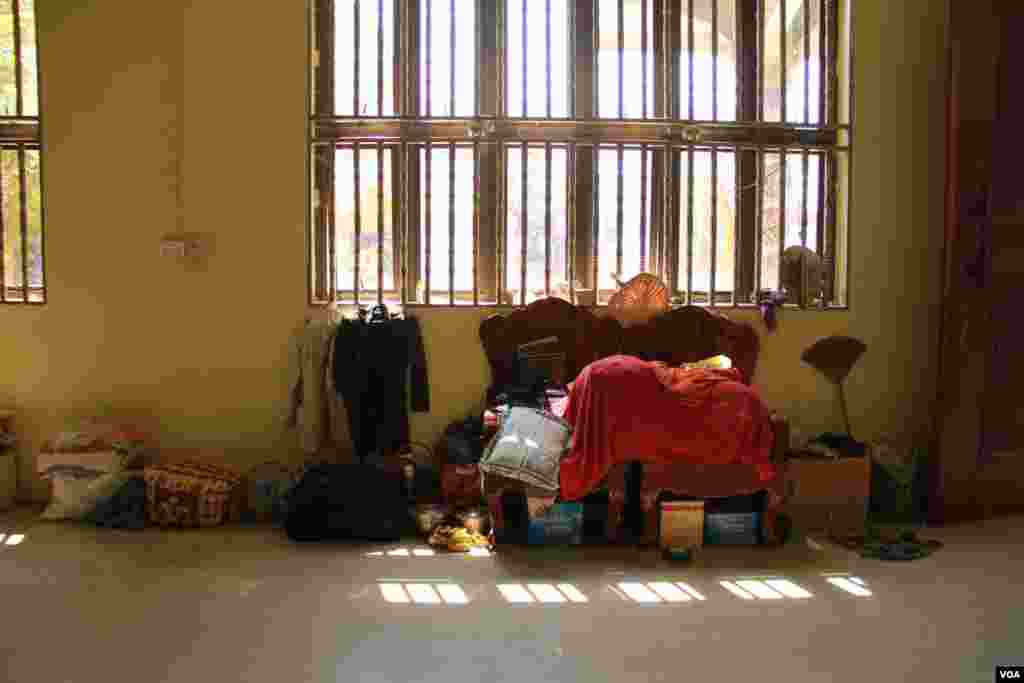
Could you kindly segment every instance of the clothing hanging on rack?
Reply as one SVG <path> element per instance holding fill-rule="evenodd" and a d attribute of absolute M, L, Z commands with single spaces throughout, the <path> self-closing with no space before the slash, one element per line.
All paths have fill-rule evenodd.
<path fill-rule="evenodd" d="M 348 418 L 344 403 L 334 388 L 331 359 L 337 327 L 337 314 L 329 309 L 326 317 L 308 318 L 293 342 L 292 389 L 287 425 L 298 432 L 301 449 L 307 457 L 321 459 L 325 451 L 333 451 L 330 460 L 341 462 L 350 461 L 353 448 L 348 425 Z"/>
<path fill-rule="evenodd" d="M 419 325 L 415 318 L 390 316 L 385 306 L 377 306 L 367 319 L 344 320 L 339 324 L 334 343 L 333 370 L 334 387 L 344 400 L 352 440 L 360 462 L 391 453 L 409 440 L 409 402 L 415 412 L 428 412 L 430 408 L 426 358 Z"/>

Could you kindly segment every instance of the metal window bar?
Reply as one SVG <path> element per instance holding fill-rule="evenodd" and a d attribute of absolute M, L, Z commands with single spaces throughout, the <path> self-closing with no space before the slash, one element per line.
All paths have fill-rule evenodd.
<path fill-rule="evenodd" d="M 828 62 L 827 38 L 828 34 L 828 0 L 818 0 L 819 15 L 816 36 L 818 44 L 818 83 L 819 101 L 818 126 L 828 125 L 827 115 L 827 101 L 829 96 L 827 84 Z"/>
<path fill-rule="evenodd" d="M 617 37 L 618 59 L 618 115 L 619 119 L 624 119 L 624 11 L 623 0 L 618 0 L 617 5 Z"/>
<path fill-rule="evenodd" d="M 505 15 L 507 8 L 507 2 L 498 2 L 494 8 L 496 28 L 495 38 L 496 44 L 495 52 L 498 64 L 497 73 L 501 75 L 497 85 L 498 100 L 496 112 L 506 112 L 511 117 L 513 104 L 508 100 L 508 87 L 510 76 L 506 56 L 506 51 L 509 47 L 508 42 L 508 30 Z M 499 290 L 503 285 L 499 279 Z M 497 157 L 501 158 L 504 154 L 498 154 Z M 502 301 L 499 295 L 499 304 Z"/>
<path fill-rule="evenodd" d="M 337 300 L 338 290 L 337 257 L 336 212 L 333 188 L 327 189 L 322 187 L 318 188 L 318 201 L 323 205 L 326 216 L 326 226 L 328 230 L 328 248 L 330 287 L 330 301 L 333 305 Z M 324 161 L 328 168 L 325 174 L 333 184 L 337 148 L 332 146 L 330 155 Z M 326 201 L 325 197 L 330 197 L 332 201 Z"/>
<path fill-rule="evenodd" d="M 431 96 L 432 92 L 432 12 L 433 0 L 426 0 L 426 18 L 425 75 L 425 81 L 426 96 L 425 104 L 427 118 L 433 116 Z"/>
<path fill-rule="evenodd" d="M 398 195 L 399 199 L 398 204 L 404 210 L 400 210 L 400 220 L 401 242 L 396 252 L 400 263 L 397 273 L 396 287 L 400 290 L 399 295 L 403 310 L 408 301 L 407 281 L 408 273 L 408 259 L 407 250 L 409 243 L 409 216 L 410 212 L 407 207 L 411 206 L 409 199 L 409 161 L 411 157 L 408 143 L 402 142 L 399 147 L 399 160 L 397 164 L 400 189 Z"/>
<path fill-rule="evenodd" d="M 455 85 L 456 42 L 455 13 L 455 0 L 450 0 L 450 61 L 449 65 L 450 71 L 450 79 L 449 84 L 450 88 L 449 99 L 449 116 L 456 117 L 455 94 L 456 90 Z"/>
<path fill-rule="evenodd" d="M 354 227 L 354 281 L 353 286 L 356 305 L 360 304 L 360 297 L 362 288 L 360 268 L 361 225 L 361 211 L 360 152 L 360 142 L 355 142 L 353 149 L 353 166 L 354 170 L 353 193 L 355 226 Z"/>
<path fill-rule="evenodd" d="M 594 305 L 599 304 L 599 272 L 598 261 L 600 253 L 599 247 L 600 235 L 600 204 L 599 200 L 600 192 L 600 177 L 599 170 L 600 154 L 599 147 L 594 146 L 591 151 L 593 158 L 592 178 L 593 198 L 592 245 L 592 262 L 591 266 L 592 276 L 592 288 L 594 296 L 593 301 Z"/>
<path fill-rule="evenodd" d="M 433 204 L 432 199 L 432 144 L 428 141 L 425 146 L 424 165 L 424 174 L 425 190 L 423 195 L 425 203 L 425 217 L 424 226 L 425 230 L 424 241 L 424 258 L 421 266 L 424 270 L 424 292 L 423 303 L 427 305 L 431 304 L 431 281 L 432 217 Z"/>
<path fill-rule="evenodd" d="M 0 303 L 5 303 L 7 299 L 7 287 L 5 267 L 5 237 L 6 233 L 4 220 L 5 214 L 5 193 L 0 189 Z M 0 148 L 0 188 L 5 186 L 4 181 L 2 159 L 2 148 Z"/>
<path fill-rule="evenodd" d="M 545 296 L 550 296 L 551 290 L 551 257 L 552 221 L 551 211 L 552 193 L 552 150 L 550 142 L 545 144 L 545 273 L 544 286 Z"/>
<path fill-rule="evenodd" d="M 30 300 L 29 285 L 29 260 L 30 250 L 28 237 L 27 179 L 26 175 L 25 148 L 24 144 L 19 144 L 17 149 L 18 159 L 19 185 L 20 211 L 20 228 L 23 301 L 27 304 Z"/>
<path fill-rule="evenodd" d="M 496 261 L 497 279 L 497 286 L 496 299 L 498 305 L 504 304 L 508 275 L 505 261 L 507 254 L 507 232 L 508 228 L 507 213 L 507 165 L 506 160 L 508 147 L 503 145 L 498 148 L 499 153 L 494 155 L 496 166 L 495 173 L 499 189 L 496 193 L 495 225 L 497 230 L 497 257 Z"/>
<path fill-rule="evenodd" d="M 817 206 L 816 221 L 816 251 L 824 264 L 826 255 L 824 234 L 825 218 L 826 213 L 825 204 L 825 172 L 826 168 L 824 155 L 819 153 L 814 155 L 818 170 Z"/>
<path fill-rule="evenodd" d="M 593 86 L 591 110 L 594 118 L 600 118 L 600 75 L 599 62 L 600 24 L 600 0 L 593 0 L 592 5 L 592 39 L 590 44 L 592 69 L 593 76 L 592 80 Z"/>
<path fill-rule="evenodd" d="M 642 273 L 647 271 L 647 217 L 648 173 L 647 162 L 648 156 L 646 144 L 641 147 L 641 169 L 640 212 L 640 269 Z"/>
<path fill-rule="evenodd" d="M 384 22 L 384 9 L 383 0 L 378 0 L 378 24 L 377 59 L 378 63 L 377 74 L 377 93 L 378 97 L 377 108 L 378 116 L 384 116 L 384 111 L 383 107 L 384 99 L 384 32 L 383 28 Z"/>
<path fill-rule="evenodd" d="M 809 216 L 808 198 L 809 192 L 809 152 L 803 149 L 802 156 L 802 216 L 801 231 L 800 235 L 801 239 L 801 246 L 806 248 Z"/>
<path fill-rule="evenodd" d="M 809 125 L 811 123 L 810 118 L 810 61 L 811 57 L 810 52 L 810 0 L 802 0 L 803 8 L 803 18 L 804 82 L 804 123 Z"/>
<path fill-rule="evenodd" d="M 719 11 L 719 0 L 711 0 L 711 7 L 712 58 L 712 120 L 718 121 L 718 102 L 719 98 L 718 87 L 719 55 L 718 17 Z"/>
<path fill-rule="evenodd" d="M 624 218 L 623 214 L 624 192 L 624 148 L 621 144 L 617 146 L 617 194 L 616 233 L 617 241 L 616 264 L 616 273 L 618 277 L 622 277 L 623 273 L 623 238 L 624 228 L 623 224 Z"/>
<path fill-rule="evenodd" d="M 767 0 L 761 0 L 758 3 L 758 57 L 757 61 L 758 93 L 758 111 L 757 122 L 764 122 L 765 117 L 766 45 L 766 6 Z M 760 288 L 760 283 L 756 286 Z"/>
<path fill-rule="evenodd" d="M 648 43 L 647 29 L 648 27 L 648 13 L 647 0 L 641 0 L 641 65 L 642 77 L 641 82 L 642 118 L 647 119 L 648 115 L 647 97 L 648 97 L 648 67 L 647 63 Z"/>
<path fill-rule="evenodd" d="M 765 182 L 765 173 L 766 155 L 762 152 L 756 152 L 757 164 L 757 189 L 756 194 L 757 200 L 756 223 L 755 256 L 754 303 L 759 305 L 761 298 L 761 292 L 764 285 L 762 279 L 763 275 L 762 271 L 763 267 L 762 263 L 764 248 L 763 242 L 764 236 L 764 202 L 766 189 Z"/>
<path fill-rule="evenodd" d="M 694 4 L 695 0 L 688 0 L 688 101 L 688 119 L 693 120 L 695 117 L 694 52 L 695 38 L 695 11 Z"/>
<path fill-rule="evenodd" d="M 567 148 L 567 180 L 566 184 L 567 204 L 567 244 L 566 259 L 568 275 L 569 299 L 571 303 L 576 304 L 576 233 L 577 229 L 576 218 L 576 177 L 577 149 L 575 144 L 569 144 Z"/>
<path fill-rule="evenodd" d="M 482 54 L 483 12 L 478 0 L 474 10 L 475 21 L 474 26 L 474 54 L 479 60 Z M 474 115 L 479 116 L 481 112 L 479 78 L 473 78 L 473 91 Z M 474 169 L 476 162 L 476 154 L 477 150 L 474 146 Z M 474 259 L 474 267 L 476 267 L 476 263 Z M 474 284 L 476 279 L 474 276 Z"/>
<path fill-rule="evenodd" d="M 788 29 L 786 0 L 779 0 L 780 4 L 780 22 L 781 26 L 780 35 L 780 54 L 781 76 L 780 80 L 781 88 L 781 123 L 788 123 L 787 108 L 787 82 L 788 78 L 787 69 L 787 29 Z"/>
<path fill-rule="evenodd" d="M 528 216 L 527 204 L 528 200 L 528 144 L 524 142 L 521 147 L 521 163 L 520 167 L 521 179 L 520 230 L 521 264 L 520 295 L 521 305 L 526 305 L 527 276 Z"/>
<path fill-rule="evenodd" d="M 472 262 L 473 272 L 473 306 L 479 306 L 479 271 L 480 215 L 480 165 L 479 142 L 474 140 L 472 149 L 473 153 L 473 258 Z"/>
<path fill-rule="evenodd" d="M 525 119 L 528 115 L 527 75 L 528 71 L 528 16 L 527 12 L 528 0 L 522 0 L 522 28 L 521 32 L 522 40 L 522 71 L 521 75 L 522 83 L 522 115 Z M 525 165 L 525 148 L 523 162 Z"/>
<path fill-rule="evenodd" d="M 788 176 L 787 164 L 788 154 L 785 147 L 780 152 L 780 216 L 778 230 L 778 278 L 777 291 L 781 291 L 783 284 L 783 254 L 785 247 L 785 239 L 788 221 L 787 209 L 787 174 Z"/>
<path fill-rule="evenodd" d="M 552 68 L 551 70 L 552 58 L 551 25 L 551 0 L 546 0 L 545 31 L 546 99 L 546 114 L 548 118 L 552 118 Z M 524 33 L 527 30 L 524 24 Z M 550 152 L 550 148 L 546 151 Z"/>
<path fill-rule="evenodd" d="M 353 27 L 353 48 L 354 56 L 353 60 L 354 72 L 353 109 L 354 116 L 360 116 L 360 36 L 361 32 L 360 11 L 360 0 L 354 0 L 353 5 L 354 20 Z"/>
<path fill-rule="evenodd" d="M 717 262 L 718 212 L 717 208 L 718 196 L 718 148 L 711 148 L 711 237 L 710 244 L 711 248 L 710 261 L 709 300 L 711 307 L 716 306 L 716 280 Z"/>
<path fill-rule="evenodd" d="M 377 157 L 377 215 L 378 219 L 377 254 L 378 265 L 377 274 L 377 303 L 383 303 L 384 279 L 384 259 L 383 255 L 384 233 L 384 197 L 383 150 L 380 142 L 376 147 Z"/>
<path fill-rule="evenodd" d="M 12 0 L 13 20 L 14 54 L 15 79 L 16 111 L 18 117 L 23 116 L 23 88 L 22 57 L 21 15 L 20 0 Z"/>
<path fill-rule="evenodd" d="M 740 255 L 740 250 L 743 231 L 740 224 L 743 211 L 744 193 L 742 183 L 741 165 L 742 161 L 740 155 L 741 150 L 737 147 L 733 153 L 735 204 L 733 239 L 734 244 L 733 253 L 733 281 L 731 287 L 730 305 L 735 306 L 739 304 L 739 288 L 740 274 L 742 267 Z"/>
<path fill-rule="evenodd" d="M 694 227 L 694 150 L 692 146 L 687 149 L 688 158 L 687 171 L 687 191 L 688 195 L 687 210 L 687 290 L 686 303 L 690 306 L 693 302 L 693 249 Z"/>
<path fill-rule="evenodd" d="M 455 166 L 456 146 L 452 141 L 449 145 L 449 250 L 449 305 L 454 305 L 455 301 Z"/>

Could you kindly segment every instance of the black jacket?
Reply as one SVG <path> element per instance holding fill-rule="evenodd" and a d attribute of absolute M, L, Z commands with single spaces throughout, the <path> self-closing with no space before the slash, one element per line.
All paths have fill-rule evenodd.
<path fill-rule="evenodd" d="M 392 452 L 399 446 L 409 441 L 408 411 L 411 373 L 411 409 L 417 412 L 429 412 L 429 388 L 425 354 L 418 323 L 414 317 L 372 323 L 349 319 L 341 322 L 335 340 L 334 375 L 335 387 L 345 401 L 352 439 L 360 461 L 376 454 Z"/>

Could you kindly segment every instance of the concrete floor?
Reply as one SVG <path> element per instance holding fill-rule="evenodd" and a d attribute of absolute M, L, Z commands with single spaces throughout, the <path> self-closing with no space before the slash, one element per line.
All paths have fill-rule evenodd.
<path fill-rule="evenodd" d="M 161 681 L 334 682 L 397 681 L 578 681 L 582 682 L 756 680 L 787 681 L 992 681 L 995 664 L 1024 664 L 1021 570 L 1024 559 L 1024 517 L 926 531 L 923 536 L 943 540 L 947 546 L 929 559 L 903 564 L 864 560 L 830 545 L 819 551 L 798 543 L 779 548 L 708 548 L 694 565 L 665 563 L 653 552 L 620 548 L 510 549 L 492 557 L 389 555 L 393 550 L 425 549 L 423 544 L 296 546 L 271 527 L 239 527 L 208 530 L 122 532 L 34 521 L 30 509 L 0 518 L 0 532 L 25 534 L 18 546 L 0 545 L 0 680 L 24 682 Z M 744 600 L 727 591 L 718 581 L 755 577 L 788 578 L 813 594 L 807 599 Z M 420 604 L 387 602 L 379 584 L 457 585 L 469 604 Z M 509 604 L 498 584 L 572 584 L 588 602 Z M 630 600 L 619 583 L 686 582 L 706 599 L 640 605 Z M 830 574 L 859 576 L 873 595 L 856 598 L 825 581 Z"/>

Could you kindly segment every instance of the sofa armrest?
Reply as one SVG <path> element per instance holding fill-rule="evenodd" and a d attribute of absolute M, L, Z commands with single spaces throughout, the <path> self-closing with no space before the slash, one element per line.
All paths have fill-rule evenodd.
<path fill-rule="evenodd" d="M 786 418 L 776 413 L 772 413 L 770 417 L 773 436 L 773 444 L 770 457 L 771 462 L 775 464 L 781 464 L 785 462 L 787 453 L 790 449 L 790 424 Z"/>

